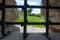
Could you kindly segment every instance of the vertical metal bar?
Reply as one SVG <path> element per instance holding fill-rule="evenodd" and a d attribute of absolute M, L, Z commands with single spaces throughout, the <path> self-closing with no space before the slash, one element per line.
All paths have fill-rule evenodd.
<path fill-rule="evenodd" d="M 24 0 L 24 31 L 23 36 L 23 40 L 26 40 L 27 35 L 26 33 L 27 23 L 26 25 L 27 19 L 27 9 L 26 4 L 27 6 L 27 0 Z"/>
<path fill-rule="evenodd" d="M 49 34 L 49 0 L 46 0 L 46 35 L 48 38 Z"/>
<path fill-rule="evenodd" d="M 2 28 L 1 26 L 1 32 L 4 37 L 5 35 L 5 26 L 4 28 L 5 23 L 4 25 L 5 19 L 5 0 L 2 0 L 2 26 L 1 24 Z"/>

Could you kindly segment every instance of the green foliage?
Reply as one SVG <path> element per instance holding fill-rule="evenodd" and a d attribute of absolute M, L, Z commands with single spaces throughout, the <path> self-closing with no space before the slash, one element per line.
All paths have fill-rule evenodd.
<path fill-rule="evenodd" d="M 32 10 L 32 8 L 30 8 L 27 10 L 27 14 L 31 14 Z"/>
<path fill-rule="evenodd" d="M 27 16 L 28 21 L 31 22 L 45 22 L 44 18 L 36 16 Z"/>
<path fill-rule="evenodd" d="M 20 12 L 19 17 L 16 21 L 17 22 L 24 22 L 24 17 L 22 13 L 21 14 Z"/>
<path fill-rule="evenodd" d="M 43 17 L 39 17 L 37 16 L 41 14 L 38 14 L 36 17 L 35 15 L 37 14 L 30 16 L 28 14 L 27 18 L 28 22 L 45 22 L 45 19 Z M 19 14 L 19 19 L 15 20 L 18 22 L 24 22 L 24 14 Z M 30 26 L 42 28 L 46 28 L 45 27 L 44 25 L 30 25 Z"/>
<path fill-rule="evenodd" d="M 31 14 L 27 16 L 32 16 L 41 17 L 41 15 L 39 14 Z"/>

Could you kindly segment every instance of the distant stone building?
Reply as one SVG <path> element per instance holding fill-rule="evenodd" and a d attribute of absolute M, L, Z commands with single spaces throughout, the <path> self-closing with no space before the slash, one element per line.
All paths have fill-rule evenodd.
<path fill-rule="evenodd" d="M 52 22 L 60 22 L 60 9 L 49 9 L 49 20 Z M 50 25 L 49 29 L 50 29 L 51 32 L 58 32 L 59 31 L 60 33 L 60 25 Z M 49 0 L 49 5 L 52 6 L 60 6 L 60 0 Z M 41 9 L 41 14 L 46 20 L 46 9 Z M 42 0 L 42 6 L 46 6 L 46 0 Z"/>
<path fill-rule="evenodd" d="M 6 20 L 6 21 L 10 22 L 14 22 L 17 18 L 18 20 L 18 15 L 17 8 L 6 8 L 5 10 L 6 18 L 5 16 Z M 5 4 L 8 5 L 16 5 L 16 1 L 14 0 L 5 0 Z M 2 11 L 0 9 L 0 22 L 2 18 Z M 2 3 L 2 0 L 0 0 L 0 3 Z"/>

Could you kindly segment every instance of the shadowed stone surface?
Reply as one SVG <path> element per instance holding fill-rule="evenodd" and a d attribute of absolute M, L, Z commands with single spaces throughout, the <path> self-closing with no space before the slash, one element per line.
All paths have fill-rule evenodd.
<path fill-rule="evenodd" d="M 51 22 L 60 22 L 60 9 L 49 9 L 49 21 L 51 21 Z M 50 6 L 57 6 L 60 7 L 60 0 L 49 0 L 49 4 Z M 59 30 L 60 31 L 60 25 L 51 25 L 49 26 L 51 32 L 55 32 L 56 30 Z M 41 9 L 41 15 L 46 19 L 46 9 Z M 42 6 L 46 6 L 46 0 L 42 0 Z M 56 29 L 55 31 L 54 29 Z M 53 27 L 53 28 L 52 27 Z M 53 29 L 54 28 L 54 29 Z"/>
<path fill-rule="evenodd" d="M 11 32 L 11 34 L 2 39 L 0 39 L 1 40 L 23 40 L 23 33 L 20 31 L 23 29 L 19 29 L 22 27 L 19 28 L 18 26 L 17 28 L 13 28 L 15 29 Z M 46 38 L 46 35 L 45 37 L 43 33 L 29 33 L 26 40 L 50 40 Z M 60 33 L 50 33 L 49 35 L 52 40 L 60 40 Z"/>
<path fill-rule="evenodd" d="M 17 11 L 17 8 L 6 8 L 5 11 L 5 21 L 10 22 L 15 22 L 15 20 L 16 20 L 20 17 L 17 15 L 19 15 Z M 16 5 L 16 1 L 14 0 L 5 0 L 5 4 L 8 5 Z M 0 10 L 0 22 L 2 19 L 2 10 Z M 0 3 L 2 3 L 2 0 L 0 0 Z M 0 32 L 1 32 L 1 25 L 0 27 Z M 6 25 L 5 27 L 7 27 Z M 0 33 L 0 34 L 1 34 L 1 33 Z"/>
<path fill-rule="evenodd" d="M 28 37 L 27 36 L 27 40 L 47 40 L 47 39 L 43 34 L 39 33 L 30 33 Z"/>

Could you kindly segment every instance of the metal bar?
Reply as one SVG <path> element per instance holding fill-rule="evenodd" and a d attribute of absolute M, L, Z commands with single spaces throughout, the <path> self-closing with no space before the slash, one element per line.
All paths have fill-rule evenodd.
<path fill-rule="evenodd" d="M 26 24 L 31 25 L 36 25 L 34 24 L 39 25 L 45 25 L 47 23 L 43 22 L 29 22 Z"/>
<path fill-rule="evenodd" d="M 46 8 L 46 6 L 27 6 L 27 8 Z"/>
<path fill-rule="evenodd" d="M 22 5 L 5 5 L 5 8 L 24 8 L 24 6 Z M 47 6 L 25 6 L 28 8 L 47 8 Z M 49 9 L 60 9 L 60 6 L 49 6 L 48 10 Z"/>
<path fill-rule="evenodd" d="M 5 35 L 5 26 L 4 28 L 5 23 L 4 25 L 5 19 L 5 0 L 2 0 L 2 26 L 1 24 L 2 28 L 1 26 L 1 32 L 4 37 Z"/>
<path fill-rule="evenodd" d="M 21 5 L 5 5 L 5 8 L 24 8 L 24 6 L 23 5 L 19 6 Z"/>
<path fill-rule="evenodd" d="M 46 36 L 49 37 L 49 0 L 46 0 L 46 7 L 47 5 L 46 12 Z"/>
<path fill-rule="evenodd" d="M 60 22 L 52 22 L 54 23 L 50 23 L 49 25 L 60 25 Z"/>
<path fill-rule="evenodd" d="M 36 25 L 34 24 L 41 25 L 46 25 L 46 22 L 28 22 L 25 24 L 30 25 Z M 4 23 L 9 25 L 10 24 L 24 24 L 24 22 L 8 22 Z M 50 25 L 60 25 L 60 22 L 52 22 L 50 23 L 48 24 Z M 0 24 L 1 24 L 1 23 L 0 22 Z"/>
<path fill-rule="evenodd" d="M 45 8 L 46 10 L 47 6 L 27 6 L 27 8 Z M 49 6 L 48 10 L 49 9 L 60 9 L 60 6 Z"/>
<path fill-rule="evenodd" d="M 27 35 L 26 33 L 27 23 L 26 25 L 27 21 L 27 6 L 26 6 L 27 4 L 27 0 L 24 0 L 24 31 L 23 36 L 23 40 L 26 40 Z"/>
<path fill-rule="evenodd" d="M 49 9 L 60 9 L 60 6 L 49 6 Z"/>
<path fill-rule="evenodd" d="M 2 10 L 2 3 L 0 3 L 0 10 Z"/>
<path fill-rule="evenodd" d="M 43 22 L 29 22 L 25 24 L 30 25 L 36 25 L 34 24 L 41 25 L 45 25 L 47 23 Z M 9 25 L 10 24 L 24 24 L 24 22 L 8 22 L 4 23 Z"/>
<path fill-rule="evenodd" d="M 24 22 L 8 22 L 4 23 L 9 25 L 10 24 L 24 24 Z"/>
<path fill-rule="evenodd" d="M 1 32 L 4 37 L 5 35 L 5 29 L 4 25 L 7 24 L 24 24 L 24 35 L 23 36 L 24 40 L 25 40 L 26 36 L 26 30 L 27 26 L 26 28 L 27 24 L 30 25 L 36 25 L 34 24 L 41 25 L 46 25 L 46 33 L 48 37 L 49 35 L 49 25 L 60 25 L 60 23 L 59 22 L 53 23 L 55 22 L 49 23 L 49 9 L 60 9 L 60 7 L 54 6 L 49 6 L 49 0 L 45 0 L 48 2 L 46 2 L 46 6 L 27 6 L 27 0 L 24 0 L 24 6 L 22 5 L 5 5 L 5 0 L 2 0 L 2 7 L 0 7 L 0 10 L 2 10 L 2 23 L 1 27 L 2 25 Z M 5 8 L 24 8 L 24 22 L 6 22 L 5 24 Z M 27 22 L 27 8 L 45 8 L 46 10 L 46 22 Z M 1 5 L 1 4 L 0 3 L 0 5 Z"/>

